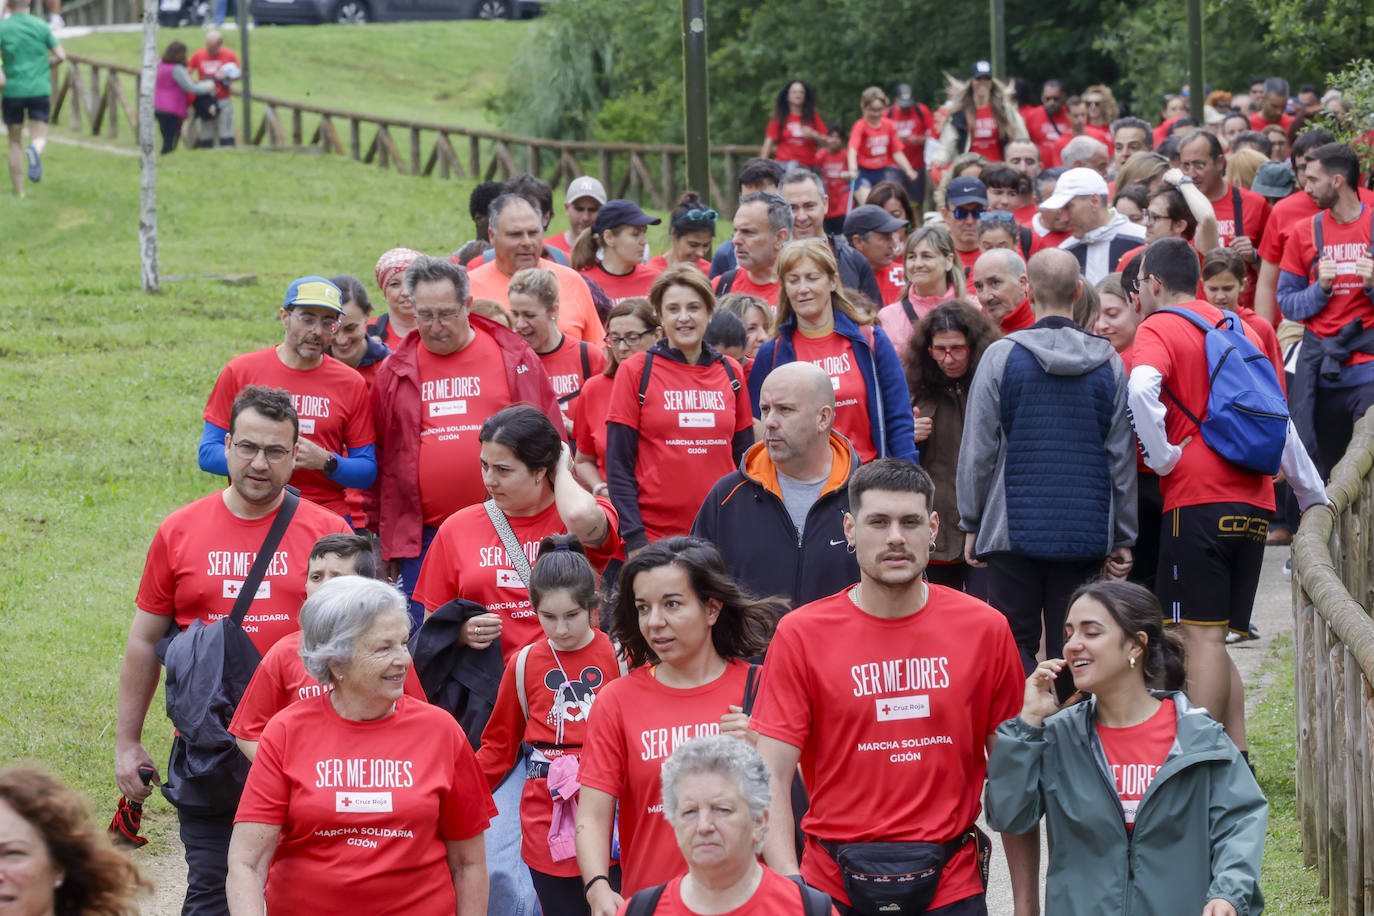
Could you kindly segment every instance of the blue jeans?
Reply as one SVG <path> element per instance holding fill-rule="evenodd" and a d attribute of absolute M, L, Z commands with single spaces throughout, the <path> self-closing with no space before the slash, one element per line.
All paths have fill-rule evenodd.
<path fill-rule="evenodd" d="M 405 594 L 408 601 L 413 628 L 418 628 L 424 618 L 424 606 L 412 600 L 413 595 L 424 558 L 437 532 L 437 528 L 424 526 L 422 532 L 422 541 L 420 554 L 416 557 L 396 559 L 399 567 L 397 585 Z"/>
<path fill-rule="evenodd" d="M 488 916 L 536 916 L 541 912 L 530 873 L 521 856 L 521 838 L 520 804 L 529 758 L 523 753 L 511 771 L 492 794 L 499 811 L 485 833 L 486 856 L 489 879 L 489 897 Z"/>
<path fill-rule="evenodd" d="M 237 0 L 214 0 L 213 21 L 216 27 L 222 26 L 228 12 L 229 4 L 233 4 L 236 18 L 238 14 Z"/>

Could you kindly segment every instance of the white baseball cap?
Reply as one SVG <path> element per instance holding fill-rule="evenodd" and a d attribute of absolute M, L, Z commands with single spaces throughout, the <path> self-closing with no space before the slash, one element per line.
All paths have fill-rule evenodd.
<path fill-rule="evenodd" d="M 1104 196 L 1108 194 L 1108 186 L 1105 180 L 1097 171 L 1084 167 L 1078 167 L 1066 171 L 1057 180 L 1054 193 L 1039 206 L 1043 210 L 1060 210 L 1074 197 L 1094 195 Z"/>
<path fill-rule="evenodd" d="M 588 176 L 581 176 L 569 183 L 565 197 L 565 202 L 571 202 L 584 197 L 590 197 L 602 205 L 606 204 L 608 197 L 604 187 L 598 179 Z"/>

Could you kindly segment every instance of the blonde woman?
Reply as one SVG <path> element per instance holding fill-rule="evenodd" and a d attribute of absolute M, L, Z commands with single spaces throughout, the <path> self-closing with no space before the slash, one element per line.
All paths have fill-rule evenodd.
<path fill-rule="evenodd" d="M 1028 139 L 1025 125 L 1017 109 L 1014 94 L 1009 85 L 993 80 L 991 68 L 987 61 L 976 61 L 972 68 L 969 80 L 963 81 L 947 75 L 950 113 L 941 135 L 940 165 L 948 163 L 961 153 L 977 152 L 991 162 L 1002 162 L 1005 145 L 1012 140 Z"/>

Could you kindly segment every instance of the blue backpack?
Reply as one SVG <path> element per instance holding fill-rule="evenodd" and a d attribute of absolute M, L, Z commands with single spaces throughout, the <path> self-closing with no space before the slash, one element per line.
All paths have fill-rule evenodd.
<path fill-rule="evenodd" d="M 1168 389 L 1163 390 L 1199 429 L 1205 444 L 1223 458 L 1243 468 L 1272 476 L 1279 470 L 1286 440 L 1289 417 L 1287 403 L 1272 362 L 1245 336 L 1243 322 L 1235 312 L 1223 311 L 1224 320 L 1215 328 L 1192 311 L 1179 308 L 1165 308 L 1158 310 L 1185 318 L 1203 331 L 1209 378 L 1209 392 L 1204 419 L 1200 420 Z"/>

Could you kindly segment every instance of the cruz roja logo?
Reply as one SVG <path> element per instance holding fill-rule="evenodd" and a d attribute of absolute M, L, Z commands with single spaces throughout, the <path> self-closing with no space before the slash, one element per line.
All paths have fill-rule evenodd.
<path fill-rule="evenodd" d="M 923 694 L 898 697 L 880 698 L 875 700 L 877 718 L 878 722 L 907 719 L 926 718 L 930 715 L 929 695 Z"/>

